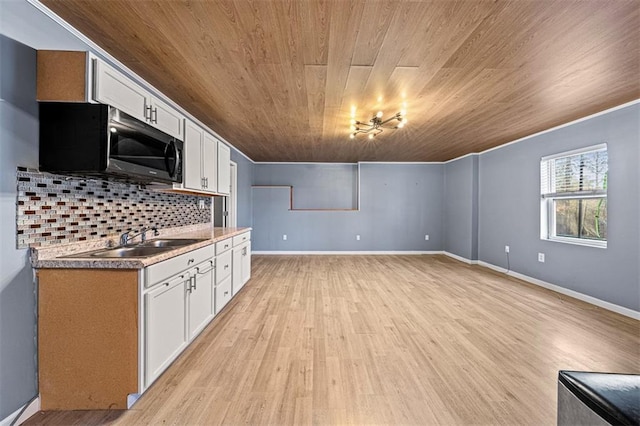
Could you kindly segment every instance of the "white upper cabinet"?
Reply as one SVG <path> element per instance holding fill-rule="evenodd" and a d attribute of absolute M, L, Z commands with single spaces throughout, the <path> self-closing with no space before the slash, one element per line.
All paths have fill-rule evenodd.
<path fill-rule="evenodd" d="M 135 83 L 124 76 L 116 70 L 99 60 L 94 60 L 95 67 L 94 82 L 94 92 L 93 96 L 95 101 L 113 106 L 142 121 L 147 121 L 148 113 L 150 106 L 148 100 L 148 92 L 140 86 Z"/>
<path fill-rule="evenodd" d="M 221 142 L 218 142 L 218 156 L 217 160 L 218 172 L 217 174 L 218 178 L 218 193 L 228 195 L 230 194 L 230 171 L 230 148 L 226 145 Z"/>
<path fill-rule="evenodd" d="M 177 189 L 184 189 L 210 194 L 216 194 L 218 189 L 217 178 L 218 141 L 211 135 L 191 121 L 186 120 L 185 141 L 185 156 L 183 168 L 184 172 L 184 180 L 182 188 L 178 187 Z"/>
<path fill-rule="evenodd" d="M 184 140 L 184 116 L 183 116 L 170 106 L 156 97 L 150 97 L 150 104 L 151 108 L 150 113 L 150 123 L 160 130 L 181 140 Z"/>
<path fill-rule="evenodd" d="M 184 116 L 167 104 L 156 97 L 152 96 L 149 92 L 107 64 L 95 58 L 94 63 L 94 92 L 93 97 L 95 101 L 113 106 L 134 117 L 180 140 L 184 140 Z"/>
<path fill-rule="evenodd" d="M 204 131 L 193 123 L 187 120 L 185 128 L 184 165 L 183 164 L 184 177 L 183 184 L 184 188 L 199 191 L 203 189 L 204 183 L 201 172 L 202 162 L 202 147 L 204 136 Z"/>
<path fill-rule="evenodd" d="M 205 131 L 204 135 L 202 155 L 203 159 L 203 168 L 202 173 L 205 184 L 205 189 L 214 192 L 218 191 L 217 165 L 218 161 L 218 154 L 217 150 L 218 142 L 215 138 Z"/>

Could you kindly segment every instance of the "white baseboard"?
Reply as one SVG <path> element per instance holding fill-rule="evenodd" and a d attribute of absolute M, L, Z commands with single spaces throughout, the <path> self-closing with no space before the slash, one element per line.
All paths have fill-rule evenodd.
<path fill-rule="evenodd" d="M 443 254 L 459 261 L 469 264 L 473 265 L 478 264 L 478 260 L 471 260 L 455 254 L 445 251 L 441 252 Z"/>
<path fill-rule="evenodd" d="M 35 414 L 40 411 L 40 400 L 39 396 L 38 396 L 8 416 L 4 419 L 0 420 L 0 426 L 19 426 Z"/>
<path fill-rule="evenodd" d="M 618 305 L 572 290 L 535 278 L 513 271 L 508 271 L 504 268 L 485 262 L 479 260 L 478 265 L 489 268 L 527 282 L 574 298 L 611 311 L 640 321 L 640 312 Z"/>
<path fill-rule="evenodd" d="M 443 254 L 443 251 L 258 251 L 252 250 L 251 255 L 424 255 Z"/>

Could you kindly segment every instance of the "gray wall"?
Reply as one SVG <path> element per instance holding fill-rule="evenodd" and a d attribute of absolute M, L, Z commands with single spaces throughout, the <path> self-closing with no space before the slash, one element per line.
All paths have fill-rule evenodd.
<path fill-rule="evenodd" d="M 478 252 L 477 238 L 478 214 L 478 155 L 472 155 L 444 164 L 444 193 L 443 200 L 444 218 L 443 222 L 444 230 L 443 249 L 448 252 L 472 260 L 476 260 Z"/>
<path fill-rule="evenodd" d="M 357 164 L 303 164 L 261 164 L 255 170 L 254 182 L 261 185 L 290 185 L 295 182 L 293 197 L 293 209 L 355 209 L 357 205 Z M 286 173 L 282 172 L 284 166 L 286 166 Z"/>
<path fill-rule="evenodd" d="M 259 251 L 413 251 L 441 250 L 442 245 L 442 199 L 444 172 L 444 166 L 439 164 L 401 165 L 363 163 L 361 167 L 360 180 L 361 202 L 360 211 L 289 211 L 289 190 L 285 188 L 253 188 L 253 222 L 252 249 Z M 312 201 L 316 188 L 305 190 L 303 185 L 297 184 L 307 182 L 308 176 L 300 173 L 300 166 L 287 164 L 277 165 L 255 164 L 254 169 L 254 185 L 280 184 L 294 186 L 295 196 Z M 310 169 L 317 184 L 322 184 L 321 194 L 335 193 L 345 197 L 350 193 L 352 179 L 344 179 L 345 170 L 352 169 L 351 165 L 326 165 L 321 168 Z M 424 235 L 430 234 L 430 240 L 425 242 Z M 282 234 L 287 234 L 287 241 L 283 241 Z M 356 240 L 357 233 L 361 236 L 361 241 Z M 349 189 L 345 191 L 344 182 Z"/>
<path fill-rule="evenodd" d="M 492 264 L 507 267 L 504 245 L 510 245 L 510 265 L 512 270 L 536 278 L 631 309 L 640 310 L 640 193 L 638 165 L 640 161 L 640 104 L 631 106 L 480 155 L 479 175 L 479 259 Z M 608 142 L 609 173 L 608 186 L 608 249 L 603 249 L 540 240 L 540 157 L 595 144 Z M 538 251 L 546 254 L 546 262 L 540 264 L 537 260 Z"/>
<path fill-rule="evenodd" d="M 27 250 L 16 250 L 16 165 L 38 167 L 38 112 L 35 94 L 36 51 L 4 36 L 0 35 L 0 141 L 0 238 L 2 242 L 0 260 L 0 354 L 0 421 L 37 395 L 35 330 L 36 326 L 34 285 Z"/>
<path fill-rule="evenodd" d="M 36 297 L 27 250 L 15 250 L 16 234 L 16 180 L 15 173 L 17 165 L 38 167 L 38 118 L 35 97 L 36 74 L 35 49 L 68 49 L 88 50 L 87 46 L 59 25 L 24 0 L 0 0 L 0 222 L 0 237 L 2 242 L 0 257 L 0 374 L 0 422 L 37 395 L 36 350 Z"/>
<path fill-rule="evenodd" d="M 254 164 L 242 155 L 237 152 L 234 148 L 231 148 L 231 160 L 237 164 L 237 227 L 248 227 L 252 226 L 252 192 L 253 172 Z"/>

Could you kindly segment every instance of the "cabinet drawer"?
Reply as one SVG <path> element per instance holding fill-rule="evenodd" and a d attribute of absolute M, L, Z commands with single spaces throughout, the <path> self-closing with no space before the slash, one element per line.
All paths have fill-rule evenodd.
<path fill-rule="evenodd" d="M 216 283 L 220 283 L 224 280 L 231 275 L 232 267 L 232 251 L 229 250 L 220 255 L 216 257 Z"/>
<path fill-rule="evenodd" d="M 215 311 L 217 315 L 226 304 L 230 301 L 232 297 L 232 293 L 231 284 L 232 281 L 230 275 L 227 278 L 218 284 L 215 289 Z"/>
<path fill-rule="evenodd" d="M 183 254 L 159 263 L 150 266 L 146 268 L 145 279 L 145 287 L 150 287 L 170 277 L 213 257 L 213 245 L 209 245 Z"/>
<path fill-rule="evenodd" d="M 250 240 L 250 231 L 241 234 L 237 236 L 233 237 L 233 246 L 235 247 Z"/>
<path fill-rule="evenodd" d="M 233 241 L 232 237 L 224 240 L 220 241 L 215 244 L 216 248 L 216 252 L 215 250 L 216 255 L 220 255 L 222 253 L 231 249 L 232 247 Z"/>

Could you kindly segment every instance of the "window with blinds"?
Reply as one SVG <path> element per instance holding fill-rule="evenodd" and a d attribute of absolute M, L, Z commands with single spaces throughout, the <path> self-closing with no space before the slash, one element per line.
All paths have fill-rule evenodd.
<path fill-rule="evenodd" d="M 603 144 L 541 158 L 541 238 L 558 241 L 601 247 L 606 247 L 607 237 L 607 192 L 608 168 L 607 145 Z"/>

